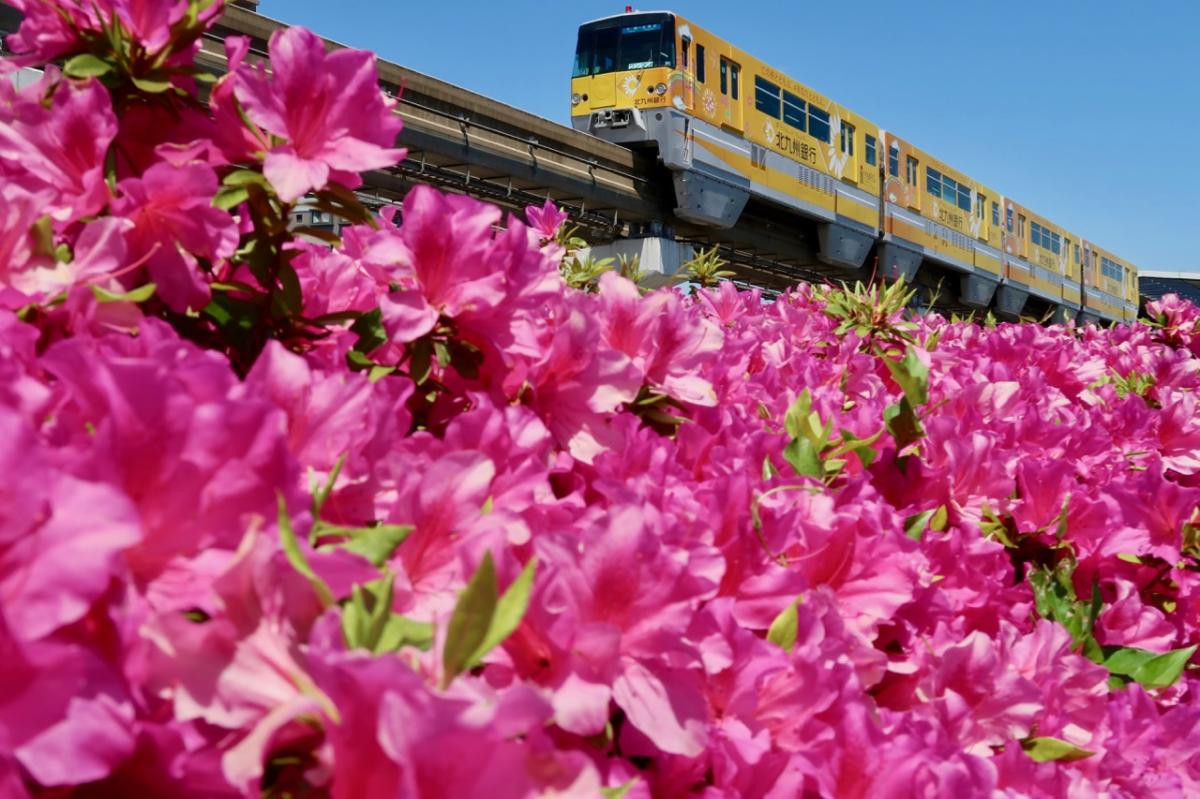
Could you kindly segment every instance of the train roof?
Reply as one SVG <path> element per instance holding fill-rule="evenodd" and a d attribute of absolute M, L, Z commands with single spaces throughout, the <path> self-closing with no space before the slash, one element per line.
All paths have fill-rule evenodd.
<path fill-rule="evenodd" d="M 651 14 L 663 14 L 673 16 L 678 16 L 675 12 L 668 10 L 637 10 L 633 10 L 619 13 L 586 21 L 580 24 L 581 27 L 595 23 L 616 19 L 630 15 Z"/>

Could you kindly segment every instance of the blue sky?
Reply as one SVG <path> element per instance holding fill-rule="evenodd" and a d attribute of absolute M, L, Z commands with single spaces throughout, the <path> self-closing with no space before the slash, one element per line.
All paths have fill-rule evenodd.
<path fill-rule="evenodd" d="M 876 2 L 680 2 L 674 5 L 634 6 L 642 10 L 671 9 L 931 152 L 943 160 L 1147 270 L 1200 270 L 1200 4 L 1192 0 L 1094 0 Z M 569 123 L 569 76 L 577 26 L 582 21 L 623 11 L 622 2 L 495 1 L 261 0 L 260 12 L 353 46 L 370 49 L 387 59 L 562 123 Z"/>

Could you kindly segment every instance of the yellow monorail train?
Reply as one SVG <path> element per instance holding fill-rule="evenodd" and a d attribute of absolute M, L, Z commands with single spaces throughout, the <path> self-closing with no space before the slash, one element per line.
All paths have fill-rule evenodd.
<path fill-rule="evenodd" d="M 883 275 L 913 281 L 921 268 L 959 276 L 960 300 L 975 307 L 993 307 L 1004 316 L 1016 317 L 1036 306 L 1053 310 L 1056 321 L 1132 320 L 1138 308 L 1136 267 L 934 157 L 926 151 L 747 54 L 675 13 L 628 12 L 585 23 L 580 27 L 571 87 L 572 126 L 605 139 L 633 146 L 652 142 L 673 179 L 679 218 L 722 229 L 734 225 L 750 197 L 787 208 L 816 223 L 820 260 L 853 269 L 872 262 Z"/>

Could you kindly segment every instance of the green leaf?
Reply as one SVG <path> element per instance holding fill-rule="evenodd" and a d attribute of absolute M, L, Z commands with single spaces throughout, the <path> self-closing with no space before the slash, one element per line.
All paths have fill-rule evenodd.
<path fill-rule="evenodd" d="M 165 92 L 172 86 L 169 79 L 141 77 L 132 77 L 131 80 L 135 87 L 144 92 L 150 94 L 160 94 Z"/>
<path fill-rule="evenodd" d="M 824 477 L 824 468 L 821 460 L 811 440 L 807 438 L 794 438 L 783 450 L 784 459 L 792 466 L 797 475 L 820 478 Z"/>
<path fill-rule="evenodd" d="M 83 53 L 70 58 L 64 65 L 63 70 L 66 75 L 73 78 L 99 77 L 113 71 L 113 64 L 89 53 Z"/>
<path fill-rule="evenodd" d="M 639 777 L 633 777 L 621 786 L 601 788 L 601 795 L 606 799 L 623 799 L 635 785 L 638 781 Z"/>
<path fill-rule="evenodd" d="M 366 649 L 370 648 L 367 638 L 370 621 L 370 609 L 367 605 L 366 595 L 362 586 L 355 584 L 352 589 L 350 598 L 346 602 L 342 610 L 341 625 L 344 639 L 348 648 L 353 649 L 361 648 Z"/>
<path fill-rule="evenodd" d="M 397 367 L 393 366 L 374 365 L 370 367 L 368 378 L 369 383 L 374 383 L 387 376 L 397 371 Z"/>
<path fill-rule="evenodd" d="M 378 347 L 387 342 L 387 334 L 382 322 L 382 317 L 380 309 L 376 308 L 359 316 L 349 329 L 358 336 L 355 349 L 363 353 L 369 353 Z"/>
<path fill-rule="evenodd" d="M 434 340 L 433 345 L 436 358 L 439 366 L 443 368 L 449 365 L 451 361 L 451 357 L 450 352 L 444 341 L 440 340 Z"/>
<path fill-rule="evenodd" d="M 328 606 L 334 603 L 334 598 L 329 587 L 313 570 L 306 558 L 299 544 L 286 507 L 286 502 L 281 492 L 278 496 L 278 523 L 282 547 L 289 561 L 295 570 L 308 579 L 323 606 Z"/>
<path fill-rule="evenodd" d="M 1051 737 L 1031 737 L 1021 741 L 1022 748 L 1034 761 L 1039 762 L 1059 761 L 1066 762 L 1081 760 L 1093 756 L 1095 752 L 1083 749 L 1063 740 Z"/>
<path fill-rule="evenodd" d="M 432 362 L 433 346 L 430 338 L 427 336 L 408 343 L 409 359 L 409 375 L 416 385 L 422 385 L 429 377 L 432 371 Z"/>
<path fill-rule="evenodd" d="M 412 525 L 381 524 L 373 527 L 353 528 L 340 528 L 343 532 L 348 533 L 348 541 L 341 545 L 343 549 L 364 557 L 377 567 L 382 567 L 392 556 L 397 548 L 411 533 L 413 529 Z"/>
<path fill-rule="evenodd" d="M 377 654 L 396 651 L 404 646 L 411 646 L 427 652 L 433 645 L 435 629 L 433 623 L 416 621 L 395 613 L 391 613 L 372 651 Z"/>
<path fill-rule="evenodd" d="M 333 489 L 347 458 L 348 452 L 343 452 L 336 461 L 324 485 L 313 491 L 312 509 L 313 517 L 318 518 Z M 316 478 L 310 478 L 314 484 Z"/>
<path fill-rule="evenodd" d="M 394 612 L 392 608 L 394 593 L 394 574 L 389 572 L 385 578 L 360 585 L 355 585 L 350 598 L 345 602 L 342 613 L 342 631 L 348 647 L 354 649 L 365 649 L 375 654 L 394 652 L 404 646 L 412 646 L 425 651 L 431 647 L 434 639 L 434 627 L 432 623 L 414 621 Z"/>
<path fill-rule="evenodd" d="M 243 187 L 251 185 L 257 185 L 265 189 L 270 189 L 270 184 L 262 173 L 256 170 L 242 168 L 235 170 L 223 178 L 222 185 L 229 187 Z"/>
<path fill-rule="evenodd" d="M 909 402 L 913 407 L 917 407 L 928 401 L 928 379 L 929 371 L 928 366 L 921 361 L 913 347 L 908 347 L 904 357 L 899 363 L 888 357 L 882 358 L 891 373 L 893 378 L 902 389 Z"/>
<path fill-rule="evenodd" d="M 356 311 L 341 311 L 320 315 L 310 320 L 313 324 L 323 326 L 334 324 L 340 324 L 346 322 L 353 322 L 362 316 L 362 312 Z"/>
<path fill-rule="evenodd" d="M 130 291 L 122 293 L 112 292 L 97 285 L 90 286 L 92 291 L 97 300 L 102 303 L 115 302 L 124 302 L 141 303 L 152 297 L 156 290 L 156 285 L 151 282 Z"/>
<path fill-rule="evenodd" d="M 887 430 L 893 437 L 900 450 L 919 440 L 924 436 L 924 429 L 906 395 L 898 404 L 891 405 L 884 409 L 883 417 Z"/>
<path fill-rule="evenodd" d="M 840 434 L 842 443 L 830 454 L 834 458 L 849 453 L 854 453 L 858 457 L 864 468 L 869 468 L 879 453 L 870 445 L 875 443 L 882 435 L 884 431 L 882 428 L 866 439 L 860 439 L 849 431 L 843 429 Z"/>
<path fill-rule="evenodd" d="M 1137 648 L 1127 647 L 1116 647 L 1112 648 L 1105 648 L 1105 656 L 1102 663 L 1111 673 L 1121 675 L 1132 676 L 1140 667 L 1156 657 L 1157 653 Z"/>
<path fill-rule="evenodd" d="M 249 193 L 245 187 L 224 187 L 218 190 L 211 203 L 212 206 L 221 210 L 228 211 L 240 205 L 248 199 Z"/>
<path fill-rule="evenodd" d="M 280 265 L 278 274 L 282 292 L 280 296 L 285 310 L 291 315 L 298 314 L 303 304 L 303 295 L 298 276 L 292 266 L 286 262 Z"/>
<path fill-rule="evenodd" d="M 259 289 L 251 284 L 239 281 L 215 281 L 209 284 L 210 288 L 214 291 L 229 292 L 241 292 L 251 294 L 259 293 Z"/>
<path fill-rule="evenodd" d="M 353 349 L 347 352 L 346 358 L 348 366 L 352 371 L 359 371 L 373 369 L 377 364 L 369 359 L 366 355 L 355 349 Z"/>
<path fill-rule="evenodd" d="M 500 644 L 517 629 L 527 609 L 532 591 L 536 567 L 536 558 L 530 560 L 498 601 L 490 624 L 483 640 L 467 661 L 467 669 L 476 666 L 496 646 Z"/>
<path fill-rule="evenodd" d="M 780 474 L 780 472 L 774 465 L 769 455 L 764 457 L 762 468 L 762 480 L 767 481 Z"/>
<path fill-rule="evenodd" d="M 798 606 L 801 600 L 799 598 L 787 606 L 773 621 L 768 629 L 767 640 L 779 646 L 786 652 L 791 654 L 795 646 L 798 634 Z"/>
<path fill-rule="evenodd" d="M 479 349 L 467 343 L 452 338 L 447 341 L 446 346 L 450 359 L 450 365 L 463 377 L 469 380 L 478 379 L 480 367 L 483 361 L 483 354 Z"/>
<path fill-rule="evenodd" d="M 790 438 L 801 438 L 804 434 L 805 423 L 811 411 L 811 394 L 806 387 L 801 392 L 785 414 L 785 429 Z"/>
<path fill-rule="evenodd" d="M 46 256 L 53 256 L 56 249 L 54 238 L 53 220 L 47 215 L 43 215 L 32 224 L 29 230 L 29 236 L 35 253 Z"/>
<path fill-rule="evenodd" d="M 331 182 L 321 190 L 314 193 L 318 203 L 330 205 L 336 209 L 336 213 L 351 222 L 365 224 L 378 228 L 378 223 L 373 216 L 362 204 L 353 191 L 335 182 Z"/>
<path fill-rule="evenodd" d="M 921 541 L 930 519 L 934 516 L 936 509 L 930 509 L 907 517 L 905 521 L 905 532 L 906 536 L 915 541 Z"/>
<path fill-rule="evenodd" d="M 447 686 L 459 674 L 468 667 L 469 660 L 485 639 L 495 614 L 497 601 L 497 586 L 495 570 L 491 554 L 487 553 L 478 569 L 459 596 L 449 624 L 443 650 L 443 687 Z"/>
<path fill-rule="evenodd" d="M 1093 633 L 1095 622 L 1103 605 L 1097 580 L 1093 580 L 1090 597 L 1085 601 L 1078 598 L 1074 587 L 1073 576 L 1075 561 L 1070 558 L 1065 558 L 1052 568 L 1046 567 L 1031 570 L 1027 576 L 1034 596 L 1036 612 L 1042 617 L 1059 623 L 1071 633 L 1074 648 L 1093 659 L 1100 651 L 1094 640 Z"/>
<path fill-rule="evenodd" d="M 1188 662 L 1197 649 L 1197 644 L 1185 648 L 1173 650 L 1156 656 L 1142 664 L 1131 675 L 1135 681 L 1147 688 L 1163 688 L 1172 685 L 1182 674 Z"/>

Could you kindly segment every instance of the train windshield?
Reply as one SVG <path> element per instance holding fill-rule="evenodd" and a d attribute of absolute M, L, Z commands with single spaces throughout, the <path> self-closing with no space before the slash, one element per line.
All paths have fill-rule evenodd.
<path fill-rule="evenodd" d="M 674 17 L 668 14 L 631 14 L 590 23 L 580 28 L 573 73 L 573 77 L 577 77 L 657 67 L 674 67 Z"/>

